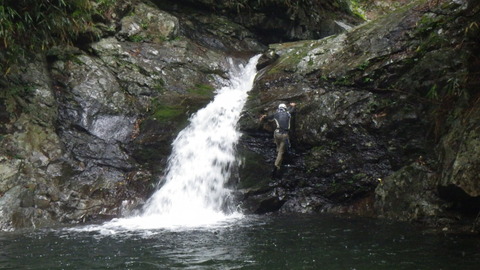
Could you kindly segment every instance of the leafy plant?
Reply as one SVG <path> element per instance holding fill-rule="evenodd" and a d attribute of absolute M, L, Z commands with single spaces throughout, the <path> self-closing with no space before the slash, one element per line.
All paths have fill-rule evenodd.
<path fill-rule="evenodd" d="M 30 52 L 36 52 L 45 50 L 55 45 L 72 43 L 83 34 L 90 33 L 95 33 L 94 16 L 106 11 L 110 6 L 115 4 L 115 1 L 108 0 L 0 0 L 0 69 L 3 74 L 8 74 L 12 65 L 16 62 L 18 58 Z"/>
<path fill-rule="evenodd" d="M 436 100 L 438 99 L 438 95 L 437 86 L 435 83 L 429 90 L 427 93 L 427 98 L 432 100 Z"/>

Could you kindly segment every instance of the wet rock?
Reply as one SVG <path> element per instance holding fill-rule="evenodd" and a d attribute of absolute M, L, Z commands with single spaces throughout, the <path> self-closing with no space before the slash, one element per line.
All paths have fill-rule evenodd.
<path fill-rule="evenodd" d="M 432 124 L 430 116 L 434 107 L 428 97 L 438 87 L 451 90 L 452 80 L 472 69 L 467 54 L 453 48 L 461 39 L 460 28 L 448 23 L 448 17 L 463 16 L 464 6 L 448 1 L 443 5 L 438 5 L 439 10 L 433 12 L 422 2 L 415 2 L 411 7 L 400 9 L 390 15 L 359 26 L 343 34 L 318 40 L 275 44 L 270 45 L 269 53 L 279 55 L 278 59 L 261 70 L 246 106 L 246 114 L 253 116 L 240 119 L 241 129 L 248 135 L 249 143 L 244 145 L 251 151 L 264 156 L 264 160 L 271 164 L 275 154 L 274 145 L 266 143 L 261 131 L 271 133 L 274 127 L 257 121 L 261 114 L 273 112 L 280 102 L 297 102 L 297 110 L 291 134 L 291 141 L 296 154 L 292 164 L 294 169 L 286 167 L 279 187 L 287 191 L 286 202 L 280 211 L 353 213 L 371 215 L 376 212 L 385 217 L 406 220 L 427 221 L 433 225 L 437 217 L 445 217 L 449 214 L 469 218 L 465 214 L 451 212 L 450 204 L 464 205 L 467 201 L 476 206 L 462 211 L 472 213 L 478 210 L 476 187 L 478 170 L 476 152 L 476 112 L 469 112 L 469 120 L 451 115 L 452 122 L 439 126 L 447 130 L 439 148 L 432 147 Z M 265 183 L 263 193 L 270 195 L 275 181 L 259 174 L 258 183 Z M 454 196 L 453 186 L 461 189 L 464 195 Z M 461 101 L 456 104 L 459 111 L 465 104 Z M 443 196 L 436 191 L 446 186 Z M 431 172 L 442 170 L 441 176 Z M 452 106 L 446 99 L 443 106 Z M 444 120 L 436 119 L 437 125 Z M 466 128 L 459 127 L 461 121 Z M 469 47 L 470 53 L 476 49 Z M 268 165 L 262 170 L 269 170 Z"/>
<path fill-rule="evenodd" d="M 122 38 L 132 41 L 152 41 L 160 44 L 162 41 L 174 39 L 177 35 L 179 30 L 179 22 L 177 18 L 165 12 L 144 3 L 138 3 L 134 8 L 134 9 L 129 15 L 122 18 L 120 22 L 121 24 L 121 28 L 117 35 Z"/>
<path fill-rule="evenodd" d="M 213 2 L 208 0 L 194 1 L 184 1 L 181 3 L 169 0 L 155 0 L 153 2 L 163 9 L 178 13 L 191 14 L 200 10 L 207 14 L 213 13 L 227 17 L 232 21 L 245 27 L 257 35 L 257 39 L 267 44 L 294 40 L 311 39 L 316 39 L 335 34 L 345 30 L 348 26 L 360 23 L 362 19 L 354 15 L 346 1 L 329 1 L 325 2 L 311 1 L 299 2 L 294 5 L 284 1 L 270 1 L 266 2 L 252 1 L 237 2 L 227 1 L 217 1 Z M 196 19 L 201 16 L 195 15 Z"/>
<path fill-rule="evenodd" d="M 162 44 L 121 42 L 113 38 L 101 39 L 98 43 L 92 44 L 92 48 L 101 58 L 106 65 L 114 70 L 118 69 L 115 75 L 118 79 L 117 83 L 131 95 L 138 96 L 142 106 L 152 106 L 143 99 L 149 96 L 157 96 L 171 93 L 178 94 L 192 94 L 204 87 L 214 89 L 221 84 L 228 64 L 223 54 L 210 51 L 186 40 L 177 40 L 166 42 Z"/>
<path fill-rule="evenodd" d="M 307 195 L 305 194 L 298 194 L 298 195 L 290 199 L 284 204 L 280 210 L 280 212 L 287 213 L 317 213 L 321 211 L 326 208 L 326 206 L 330 205 L 329 201 L 324 197 L 320 195 L 312 194 Z"/>
<path fill-rule="evenodd" d="M 121 144 L 129 141 L 136 119 L 134 115 L 129 116 L 133 111 L 127 103 L 125 94 L 119 91 L 120 87 L 114 75 L 97 61 L 89 57 L 80 55 L 77 63 L 69 63 L 68 74 L 64 74 L 69 78 L 66 82 L 70 96 L 65 95 L 61 96 L 59 112 L 59 120 L 60 135 L 66 148 L 71 152 L 72 158 L 85 163 L 87 167 L 92 166 L 88 163 L 95 159 L 94 163 L 111 166 L 128 170 L 131 166 L 129 159 L 121 148 Z M 64 63 L 57 63 L 57 68 Z"/>
<path fill-rule="evenodd" d="M 273 192 L 272 194 L 266 193 L 260 194 L 252 194 L 248 195 L 246 199 L 243 200 L 242 204 L 242 208 L 246 210 L 248 214 L 249 213 L 258 214 L 264 214 L 278 211 L 286 201 Z"/>
<path fill-rule="evenodd" d="M 13 213 L 15 210 L 20 208 L 20 200 L 19 198 L 23 188 L 19 186 L 15 186 L 7 191 L 3 191 L 0 200 L 0 214 L 2 217 L 0 220 L 0 230 L 13 230 L 15 227 L 11 225 L 13 221 L 12 218 Z"/>
<path fill-rule="evenodd" d="M 50 87 L 51 83 L 45 63 L 43 58 L 33 58 L 29 63 L 24 65 L 21 72 L 13 73 L 10 78 L 14 84 L 10 87 L 28 87 L 15 98 L 11 97 L 7 101 L 9 105 L 6 110 L 8 117 L 1 124 L 5 129 L 6 133 L 2 134 L 0 153 L 0 198 L 1 202 L 0 217 L 1 221 L 0 230 L 11 230 L 24 226 L 30 227 L 42 223 L 52 224 L 49 213 L 44 211 L 35 209 L 36 183 L 45 177 L 51 178 L 45 170 L 50 163 L 61 158 L 62 152 L 59 138 L 55 131 L 54 124 L 57 119 L 56 112 L 57 108 L 54 95 Z"/>
<path fill-rule="evenodd" d="M 375 191 L 376 197 L 375 206 L 380 216 L 393 219 L 406 220 L 410 221 L 433 218 L 442 215 L 442 210 L 439 201 L 437 191 L 431 188 L 432 184 L 435 180 L 435 174 L 429 168 L 417 163 L 406 166 L 387 177 L 381 180 Z"/>
<path fill-rule="evenodd" d="M 468 119 L 458 119 L 453 122 L 449 132 L 443 136 L 438 147 L 440 158 L 443 162 L 442 166 L 443 170 L 439 185 L 446 187 L 450 185 L 454 185 L 458 187 L 471 197 L 480 197 L 480 178 L 479 174 L 480 164 L 480 130 L 478 122 L 480 115 L 478 111 L 474 111 L 470 114 Z"/>
<path fill-rule="evenodd" d="M 34 203 L 35 207 L 37 207 L 41 209 L 45 209 L 49 208 L 51 200 L 46 197 L 47 196 L 40 195 L 36 195 L 34 198 Z"/>
<path fill-rule="evenodd" d="M 401 181 L 389 188 L 377 189 L 377 196 L 380 192 L 382 200 L 376 205 L 381 213 L 392 210 L 391 218 L 411 219 L 424 222 L 430 225 L 439 226 L 446 224 L 465 230 L 460 227 L 471 227 L 480 209 L 478 186 L 478 156 L 472 152 L 478 149 L 476 136 L 478 123 L 478 112 L 471 107 L 474 102 L 467 105 L 465 93 L 470 91 L 476 82 L 465 83 L 459 93 L 459 98 L 434 90 L 438 87 L 450 89 L 452 85 L 447 81 L 454 82 L 459 74 L 469 73 L 473 66 L 469 62 L 467 55 L 478 50 L 473 47 L 467 46 L 461 51 L 452 50 L 451 44 L 461 39 L 460 28 L 446 22 L 448 16 L 464 16 L 468 3 L 464 1 L 453 1 L 442 4 L 448 8 L 442 13 L 427 13 L 422 18 L 422 23 L 415 32 L 420 33 L 435 24 L 442 29 L 433 29 L 428 40 L 421 43 L 419 53 L 423 56 L 413 68 L 406 73 L 411 79 L 402 78 L 402 82 L 420 90 L 430 89 L 430 93 L 442 93 L 443 97 L 438 100 L 441 108 L 450 108 L 443 112 L 437 111 L 433 114 L 434 124 L 434 139 L 439 142 L 430 149 L 429 158 L 422 156 L 416 162 L 420 164 L 426 164 L 430 171 L 438 172 L 434 174 L 416 173 L 410 177 L 414 183 L 405 183 Z M 410 188 L 411 196 L 419 196 L 416 203 L 400 203 L 403 207 L 398 207 L 391 205 L 383 205 L 383 190 L 398 191 L 406 187 Z M 467 118 L 460 111 L 469 112 Z M 471 10 L 478 15 L 478 6 L 476 11 Z"/>
<path fill-rule="evenodd" d="M 3 155 L 1 160 L 0 167 L 0 176 L 2 180 L 0 183 L 0 191 L 2 194 L 7 191 L 15 185 L 16 185 L 17 180 L 18 176 L 17 174 L 20 169 L 24 166 L 24 162 L 22 160 L 18 159 L 10 159 L 4 156 Z"/>
<path fill-rule="evenodd" d="M 262 54 L 261 58 L 258 60 L 257 67 L 256 65 L 257 70 L 260 70 L 266 67 L 271 64 L 273 64 L 278 58 L 280 56 L 271 50 L 268 51 Z"/>

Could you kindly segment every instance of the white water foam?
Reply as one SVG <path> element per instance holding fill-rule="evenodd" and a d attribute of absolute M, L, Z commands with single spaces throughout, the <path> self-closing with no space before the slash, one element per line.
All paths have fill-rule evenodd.
<path fill-rule="evenodd" d="M 235 146 L 240 136 L 236 126 L 249 91 L 252 87 L 256 72 L 255 66 L 260 56 L 254 56 L 247 65 L 234 66 L 232 61 L 232 67 L 229 85 L 219 89 L 213 101 L 190 118 L 190 125 L 179 133 L 173 144 L 173 148 L 163 186 L 153 194 L 145 206 L 141 215 L 128 218 L 116 219 L 101 226 L 103 230 L 108 231 L 115 228 L 132 229 L 145 229 L 199 227 L 217 225 L 240 218 L 241 214 L 231 209 L 228 209 L 231 191 L 225 187 L 225 183 L 231 176 L 230 166 L 235 162 Z"/>

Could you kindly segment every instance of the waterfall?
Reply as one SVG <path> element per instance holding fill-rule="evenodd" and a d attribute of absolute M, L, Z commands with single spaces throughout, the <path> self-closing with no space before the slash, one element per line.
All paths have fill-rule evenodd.
<path fill-rule="evenodd" d="M 148 228 L 157 228 L 181 226 L 199 226 L 213 224 L 241 215 L 231 209 L 227 209 L 230 204 L 230 190 L 224 186 L 231 176 L 230 166 L 235 162 L 235 146 L 240 136 L 236 126 L 249 91 L 252 87 L 256 72 L 256 66 L 259 56 L 255 56 L 245 65 L 236 66 L 231 61 L 230 81 L 227 85 L 218 90 L 212 102 L 191 116 L 189 125 L 179 133 L 173 144 L 172 153 L 168 162 L 167 172 L 162 182 L 164 183 L 152 196 L 147 202 L 141 215 L 133 218 L 114 220 L 113 224 L 125 227 Z"/>

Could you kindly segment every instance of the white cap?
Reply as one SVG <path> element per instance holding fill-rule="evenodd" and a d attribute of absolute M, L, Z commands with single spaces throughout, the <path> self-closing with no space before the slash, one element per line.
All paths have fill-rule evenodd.
<path fill-rule="evenodd" d="M 278 109 L 286 109 L 287 107 L 284 103 L 280 103 L 282 104 L 279 104 Z"/>

